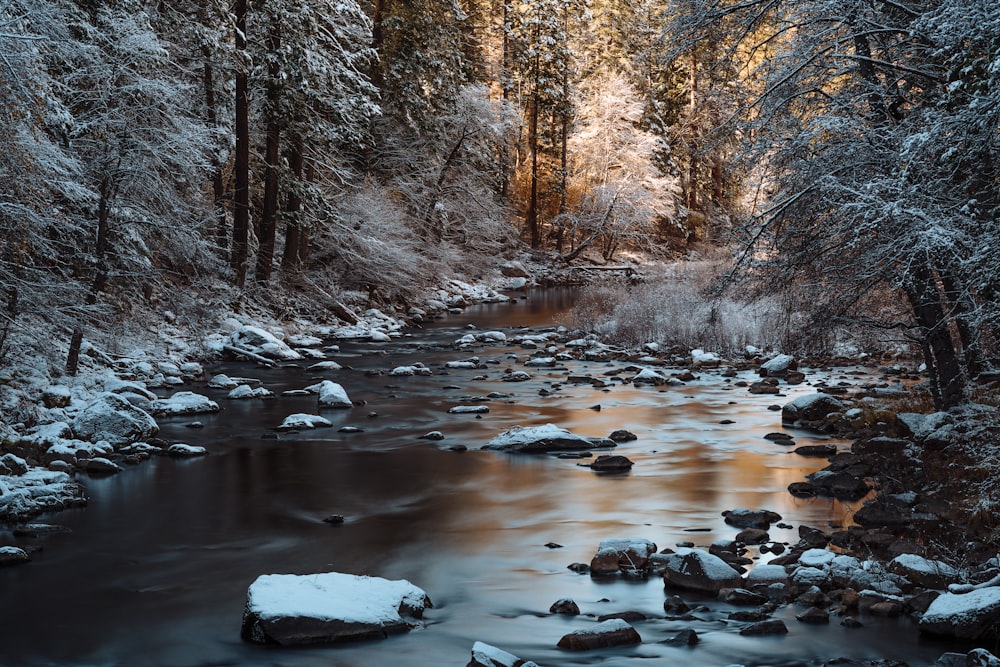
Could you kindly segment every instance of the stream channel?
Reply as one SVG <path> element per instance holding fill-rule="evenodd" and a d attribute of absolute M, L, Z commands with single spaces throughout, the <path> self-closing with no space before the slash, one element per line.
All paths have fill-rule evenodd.
<path fill-rule="evenodd" d="M 824 465 L 762 437 L 781 428 L 780 413 L 767 408 L 813 390 L 813 382 L 863 382 L 859 373 L 807 369 L 804 385 L 782 386 L 783 396 L 756 396 L 733 383 L 756 377 L 750 370 L 728 380 L 717 370 L 700 371 L 686 386 L 638 387 L 617 382 L 604 389 L 566 383 L 542 396 L 571 374 L 598 376 L 625 363 L 571 361 L 555 369 L 524 368 L 532 351 L 508 345 L 459 350 L 451 346 L 471 325 L 512 335 L 561 323 L 573 293 L 551 289 L 511 303 L 474 306 L 387 343 L 343 341 L 333 359 L 350 368 L 321 375 L 343 385 L 360 408 L 322 411 L 335 427 L 273 437 L 274 429 L 289 413 L 317 413 L 315 396 L 236 401 L 200 382 L 183 388 L 212 396 L 223 408 L 218 414 L 159 419 L 162 438 L 207 447 L 209 456 L 188 460 L 155 457 L 111 477 L 85 477 L 89 506 L 42 516 L 36 520 L 66 527 L 68 532 L 29 539 L 0 530 L 0 543 L 42 546 L 28 565 L 0 570 L 0 666 L 115 666 L 464 667 L 474 641 L 484 641 L 547 667 L 581 665 L 807 665 L 836 658 L 904 660 L 915 666 L 932 664 L 948 647 L 920 638 L 912 620 L 863 617 L 864 628 L 806 625 L 795 620 L 793 605 L 775 613 L 790 627 L 785 637 L 740 637 L 738 624 L 724 622 L 732 606 L 686 594 L 684 599 L 711 607 L 694 621 L 665 620 L 663 580 L 594 579 L 566 568 L 573 562 L 589 563 L 602 538 L 647 537 L 661 549 L 689 541 L 703 547 L 739 532 L 724 523 L 721 511 L 741 507 L 774 509 L 793 529 L 770 528 L 771 539 L 795 544 L 802 523 L 826 529 L 847 524 L 853 507 L 835 500 L 793 498 L 785 487 Z M 238 634 L 248 585 L 260 574 L 329 571 L 407 579 L 427 591 L 435 607 L 426 613 L 427 627 L 380 641 L 291 649 L 246 645 Z M 622 427 L 639 436 L 615 450 L 636 463 L 628 475 L 599 475 L 573 460 L 477 450 L 507 428 L 550 423 L 587 436 L 604 436 Z M 649 618 L 634 624 L 644 641 L 636 647 L 577 653 L 555 648 L 561 635 L 592 625 L 599 614 L 637 609 Z M 271 368 L 227 361 L 211 366 L 206 373 L 258 378 L 276 394 L 312 384 L 317 376 L 302 364 Z M 513 396 L 490 401 L 488 415 L 448 414 L 448 408 L 492 391 Z M 396 377 L 366 374 L 420 361 L 435 371 L 433 376 Z M 444 363 L 474 356 L 499 362 L 483 370 L 447 369 Z M 684 628 L 695 628 L 702 641 L 692 648 L 661 644 Z M 550 604 L 568 596 L 579 603 L 581 616 L 550 615 Z M 531 382 L 500 382 L 506 368 L 531 371 Z M 822 437 L 787 429 L 800 445 L 822 442 Z M 418 439 L 432 429 L 444 432 L 438 443 Z M 322 522 L 330 513 L 345 516 L 343 525 Z M 361 427 L 362 433 L 337 432 L 344 424 Z M 185 428 L 197 419 L 204 429 Z"/>

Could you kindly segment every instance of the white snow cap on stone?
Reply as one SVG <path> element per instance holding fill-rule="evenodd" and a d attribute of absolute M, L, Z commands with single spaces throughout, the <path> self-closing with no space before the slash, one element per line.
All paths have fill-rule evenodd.
<path fill-rule="evenodd" d="M 318 394 L 319 405 L 322 407 L 338 407 L 349 408 L 353 405 L 345 389 L 339 384 L 328 380 L 324 380 L 317 384 L 306 387 L 306 390 Z"/>
<path fill-rule="evenodd" d="M 265 619 L 288 617 L 305 617 L 323 620 L 342 620 L 348 623 L 371 624 L 391 624 L 401 622 L 399 607 L 404 603 L 411 607 L 423 608 L 426 592 L 405 580 L 391 580 L 332 572 L 307 575 L 273 574 L 259 576 L 248 589 L 247 608 Z"/>
<path fill-rule="evenodd" d="M 203 395 L 188 391 L 174 393 L 170 398 L 154 400 L 150 406 L 155 415 L 181 415 L 218 412 L 220 408 L 216 402 Z"/>
<path fill-rule="evenodd" d="M 532 661 L 523 661 L 516 656 L 508 652 L 488 644 L 476 640 L 472 648 L 472 664 L 483 665 L 487 667 L 539 667 Z"/>
<path fill-rule="evenodd" d="M 722 361 L 718 354 L 711 352 L 707 352 L 702 349 L 693 349 L 691 352 L 692 361 L 696 364 L 714 363 Z"/>
<path fill-rule="evenodd" d="M 320 416 L 301 413 L 296 413 L 286 417 L 278 428 L 281 430 L 296 429 L 304 428 L 309 429 L 320 427 L 332 427 L 332 422 Z"/>

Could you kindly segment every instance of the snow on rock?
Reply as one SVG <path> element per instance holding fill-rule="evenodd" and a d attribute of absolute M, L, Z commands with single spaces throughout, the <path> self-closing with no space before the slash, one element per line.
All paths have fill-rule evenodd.
<path fill-rule="evenodd" d="M 991 636 L 1000 621 L 1000 587 L 987 587 L 963 594 L 945 593 L 935 599 L 920 620 L 919 627 L 921 631 L 929 634 L 946 636 L 962 639 L 975 640 Z"/>
<path fill-rule="evenodd" d="M 482 449 L 534 453 L 538 453 L 557 450 L 569 451 L 582 450 L 598 447 L 616 447 L 616 442 L 603 438 L 590 438 L 574 434 L 563 428 L 550 424 L 542 426 L 523 427 L 519 426 L 514 427 L 497 435 L 486 444 Z"/>
<path fill-rule="evenodd" d="M 21 548 L 13 546 L 0 546 L 0 566 L 16 565 L 28 562 L 30 559 L 27 553 Z"/>
<path fill-rule="evenodd" d="M 525 661 L 508 652 L 488 644 L 478 641 L 473 644 L 471 660 L 465 667 L 539 667 L 534 661 Z"/>
<path fill-rule="evenodd" d="M 797 369 L 797 362 L 793 356 L 785 354 L 779 354 L 759 366 L 758 370 L 759 376 L 768 377 L 781 377 L 787 374 L 791 370 Z"/>
<path fill-rule="evenodd" d="M 902 576 L 913 583 L 926 588 L 937 589 L 945 589 L 949 583 L 956 581 L 959 577 L 959 573 L 956 569 L 944 562 L 928 559 L 915 554 L 902 554 L 893 559 L 888 566 L 888 571 Z"/>
<path fill-rule="evenodd" d="M 389 374 L 391 376 L 414 376 L 418 375 L 423 376 L 429 376 L 433 374 L 432 370 L 421 363 L 419 362 L 412 365 L 399 366 L 392 369 Z"/>
<path fill-rule="evenodd" d="M 454 406 L 448 409 L 448 413 L 453 414 L 484 414 L 489 412 L 489 407 L 485 405 L 457 405 L 459 406 Z"/>
<path fill-rule="evenodd" d="M 619 646 L 633 645 L 642 643 L 640 635 L 630 624 L 623 620 L 616 618 L 597 623 L 592 627 L 572 632 L 562 637 L 557 644 L 559 648 L 570 650 L 591 650 Z"/>
<path fill-rule="evenodd" d="M 236 347 L 242 348 L 264 357 L 281 360 L 299 360 L 302 356 L 273 334 L 260 327 L 250 326 L 242 326 L 231 334 L 232 344 Z"/>
<path fill-rule="evenodd" d="M 597 552 L 590 562 L 590 576 L 606 576 L 616 574 L 620 572 L 633 573 L 639 573 L 645 571 L 649 564 L 649 558 L 658 551 L 656 544 L 646 538 L 608 538 L 600 542 Z"/>
<path fill-rule="evenodd" d="M 445 367 L 449 369 L 477 369 L 479 366 L 479 359 L 474 357 L 467 360 L 457 361 L 450 361 L 445 363 Z"/>
<path fill-rule="evenodd" d="M 758 565 L 749 571 L 746 578 L 746 585 L 751 588 L 757 585 L 788 584 L 789 580 L 788 573 L 782 565 L 765 564 L 763 565 Z"/>
<path fill-rule="evenodd" d="M 799 397 L 782 407 L 782 422 L 789 423 L 798 421 L 813 422 L 819 422 L 825 420 L 830 413 L 840 412 L 846 409 L 845 404 L 831 395 L 823 393 L 815 393 Z"/>
<path fill-rule="evenodd" d="M 58 408 L 70 406 L 72 399 L 70 388 L 63 385 L 54 385 L 48 387 L 43 391 L 41 396 L 43 404 L 48 408 Z"/>
<path fill-rule="evenodd" d="M 7 453 L 0 457 L 0 475 L 21 475 L 27 472 L 29 468 L 26 460 L 11 453 Z"/>
<path fill-rule="evenodd" d="M 311 429 L 319 427 L 332 427 L 332 422 L 320 416 L 301 413 L 296 413 L 286 417 L 283 421 L 276 429 L 281 430 L 306 429 Z"/>
<path fill-rule="evenodd" d="M 801 554 L 798 561 L 799 564 L 806 567 L 823 568 L 829 566 L 833 561 L 836 555 L 832 552 L 825 549 L 809 549 Z"/>
<path fill-rule="evenodd" d="M 149 438 L 158 433 L 158 426 L 152 416 L 134 405 L 124 398 L 114 393 L 103 393 L 88 403 L 72 422 L 72 429 L 78 438 L 95 442 L 103 440 L 115 445 L 122 445 Z"/>
<path fill-rule="evenodd" d="M 405 580 L 393 580 L 332 572 L 309 575 L 273 574 L 259 576 L 249 587 L 241 630 L 242 639 L 252 643 L 288 646 L 380 638 L 421 625 L 424 610 L 431 607 L 431 601 L 423 590 Z"/>
<path fill-rule="evenodd" d="M 218 412 L 220 408 L 216 402 L 203 395 L 188 391 L 178 392 L 167 398 L 153 401 L 151 407 L 152 413 L 157 416 L 168 415 L 185 415 Z"/>
<path fill-rule="evenodd" d="M 693 366 L 708 367 L 720 365 L 722 360 L 720 356 L 713 352 L 707 352 L 701 349 L 695 349 L 690 352 Z"/>
<path fill-rule="evenodd" d="M 63 439 L 50 446 L 45 452 L 44 461 L 50 463 L 55 460 L 60 460 L 72 464 L 79 460 L 113 456 L 115 449 L 108 441 L 99 441 L 95 443 L 76 439 Z"/>
<path fill-rule="evenodd" d="M 82 487 L 74 481 L 67 473 L 47 470 L 39 468 L 32 468 L 22 475 L 12 476 L 0 476 L 0 519 L 23 519 L 47 511 L 57 510 L 86 504 L 86 498 Z"/>
<path fill-rule="evenodd" d="M 328 360 L 326 361 L 322 361 L 311 365 L 306 369 L 310 371 L 329 370 L 340 370 L 344 367 L 336 361 Z"/>
<path fill-rule="evenodd" d="M 675 553 L 664 555 L 660 561 L 666 565 L 663 576 L 665 585 L 672 587 L 716 593 L 723 588 L 740 588 L 744 586 L 743 579 L 739 573 L 719 557 L 704 551 L 682 548 Z"/>
<path fill-rule="evenodd" d="M 287 343 L 292 346 L 306 348 L 311 348 L 320 347 L 323 343 L 323 339 L 316 336 L 305 334 L 295 334 L 287 337 Z"/>
<path fill-rule="evenodd" d="M 507 338 L 506 334 L 500 331 L 487 331 L 483 332 L 478 332 L 470 333 L 456 340 L 454 345 L 458 347 L 464 347 L 480 343 L 507 343 Z"/>
<path fill-rule="evenodd" d="M 176 443 L 169 446 L 166 451 L 168 455 L 179 458 L 189 458 L 203 456 L 207 455 L 207 451 L 204 447 L 191 445 L 183 443 Z"/>
<path fill-rule="evenodd" d="M 554 367 L 558 361 L 553 357 L 535 357 L 525 362 L 525 365 L 531 367 Z"/>
<path fill-rule="evenodd" d="M 210 379 L 207 386 L 210 388 L 221 389 L 235 389 L 240 383 L 224 374 L 217 374 Z"/>
<path fill-rule="evenodd" d="M 307 391 L 318 394 L 318 402 L 320 407 L 339 408 L 351 408 L 353 405 L 346 391 L 340 384 L 328 380 L 324 380 L 317 384 L 306 387 Z"/>
<path fill-rule="evenodd" d="M 387 333 L 383 331 L 377 329 L 371 331 L 369 335 L 369 339 L 373 342 L 391 342 L 391 336 Z"/>
<path fill-rule="evenodd" d="M 241 384 L 228 393 L 227 398 L 235 400 L 240 399 L 265 398 L 270 398 L 274 396 L 273 392 L 263 387 L 259 387 L 255 389 L 246 384 Z"/>
<path fill-rule="evenodd" d="M 650 368 L 643 368 L 637 375 L 632 378 L 633 385 L 649 384 L 655 386 L 661 386 L 669 383 L 669 378 Z"/>

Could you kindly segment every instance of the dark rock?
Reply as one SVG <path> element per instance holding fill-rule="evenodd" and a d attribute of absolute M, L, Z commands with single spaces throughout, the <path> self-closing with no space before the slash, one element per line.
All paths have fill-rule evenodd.
<path fill-rule="evenodd" d="M 557 543 L 551 542 L 544 544 L 544 546 L 548 548 L 553 549 L 563 548 L 563 545 Z"/>
<path fill-rule="evenodd" d="M 512 654 L 496 647 L 478 641 L 473 644 L 471 659 L 465 667 L 539 667 L 535 662 L 523 660 Z"/>
<path fill-rule="evenodd" d="M 663 575 L 666 586 L 717 593 L 724 588 L 738 588 L 742 586 L 743 580 L 739 573 L 719 557 L 702 551 L 695 550 L 684 554 L 670 554 L 663 557 L 665 567 Z"/>
<path fill-rule="evenodd" d="M 841 621 L 841 625 L 845 627 L 854 629 L 863 627 L 862 623 L 856 619 L 852 617 L 847 617 Z"/>
<path fill-rule="evenodd" d="M 781 432 L 773 432 L 765 435 L 764 439 L 774 442 L 777 444 L 788 445 L 793 444 L 793 437 L 789 434 Z"/>
<path fill-rule="evenodd" d="M 607 620 L 618 619 L 631 623 L 639 621 L 643 621 L 647 619 L 646 615 L 640 612 L 631 610 L 629 611 L 617 612 L 598 616 L 598 621 L 603 622 Z"/>
<path fill-rule="evenodd" d="M 725 518 L 725 522 L 729 525 L 740 528 L 757 528 L 767 530 L 771 524 L 781 520 L 781 516 L 773 511 L 765 510 L 755 510 L 743 508 L 723 511 L 722 514 Z"/>
<path fill-rule="evenodd" d="M 564 598 L 557 601 L 551 605 L 549 611 L 554 614 L 571 615 L 580 615 L 580 610 L 577 604 L 574 600 L 568 598 Z"/>
<path fill-rule="evenodd" d="M 755 382 L 749 385 L 748 392 L 757 395 L 775 395 L 780 394 L 780 388 L 776 385 L 763 382 Z"/>
<path fill-rule="evenodd" d="M 756 636 L 783 635 L 788 633 L 787 627 L 784 622 L 778 619 L 771 619 L 752 624 L 740 630 L 740 634 L 744 636 Z"/>
<path fill-rule="evenodd" d="M 830 598 L 819 589 L 812 589 L 804 592 L 796 598 L 796 604 L 819 608 L 824 608 L 829 606 L 831 602 Z"/>
<path fill-rule="evenodd" d="M 108 459 L 101 457 L 96 457 L 80 462 L 88 473 L 95 475 L 109 475 L 121 472 L 122 468 Z"/>
<path fill-rule="evenodd" d="M 691 611 L 690 607 L 679 595 L 673 595 L 665 600 L 663 605 L 665 614 L 681 616 Z"/>
<path fill-rule="evenodd" d="M 799 526 L 798 532 L 800 540 L 808 546 L 812 548 L 823 548 L 827 546 L 830 540 L 829 536 L 821 530 L 812 527 L 804 526 Z"/>
<path fill-rule="evenodd" d="M 342 515 L 336 514 L 326 516 L 322 521 L 329 524 L 340 524 L 344 523 L 345 519 Z"/>
<path fill-rule="evenodd" d="M 831 472 L 822 470 L 807 476 L 818 495 L 827 496 L 843 500 L 859 500 L 869 493 L 870 489 L 864 479 L 844 472 Z M 791 491 L 791 484 L 789 490 Z"/>
<path fill-rule="evenodd" d="M 818 495 L 818 488 L 814 485 L 808 482 L 793 482 L 787 487 L 790 494 L 794 496 L 803 498 L 814 497 Z"/>
<path fill-rule="evenodd" d="M 572 571 L 579 574 L 586 574 L 590 572 L 590 566 L 586 564 L 582 563 L 573 563 L 566 567 Z"/>
<path fill-rule="evenodd" d="M 25 550 L 14 546 L 4 546 L 0 548 L 0 566 L 8 566 L 17 565 L 29 562 L 30 558 Z"/>
<path fill-rule="evenodd" d="M 757 611 L 742 610 L 738 611 L 730 612 L 728 616 L 728 620 L 736 622 L 757 623 L 767 620 L 770 616 L 769 612 L 757 610 Z"/>
<path fill-rule="evenodd" d="M 664 641 L 663 643 L 675 646 L 695 646 L 699 641 L 699 637 L 696 631 L 692 629 L 685 629 L 680 631 L 677 635 Z"/>
<path fill-rule="evenodd" d="M 766 543 L 770 538 L 768 531 L 757 528 L 746 528 L 736 535 L 736 541 L 743 544 L 752 545 L 756 545 Z"/>
<path fill-rule="evenodd" d="M 814 445 L 805 445 L 797 447 L 792 451 L 797 455 L 809 457 L 829 457 L 837 453 L 837 447 L 833 444 L 818 444 Z"/>
<path fill-rule="evenodd" d="M 758 606 L 767 603 L 768 599 L 764 596 L 743 588 L 736 588 L 732 589 L 723 589 L 719 591 L 719 599 L 727 603 L 735 605 L 754 606 Z"/>
<path fill-rule="evenodd" d="M 812 425 L 821 424 L 826 421 L 829 414 L 842 412 L 846 407 L 843 402 L 827 393 L 817 393 L 800 397 L 782 407 L 782 423 L 789 423 L 801 422 L 805 425 Z"/>
<path fill-rule="evenodd" d="M 611 433 L 608 437 L 611 440 L 619 443 L 633 441 L 637 440 L 637 436 L 628 430 L 620 429 Z"/>
<path fill-rule="evenodd" d="M 978 648 L 970 651 L 966 657 L 966 667 L 1000 667 L 1000 659 L 995 656 L 987 650 L 982 648 Z"/>
<path fill-rule="evenodd" d="M 620 619 L 614 619 L 600 623 L 590 628 L 573 632 L 562 637 L 556 645 L 560 648 L 577 651 L 597 649 L 638 644 L 642 642 L 640 635 L 631 625 Z"/>
<path fill-rule="evenodd" d="M 595 577 L 612 575 L 622 572 L 643 572 L 648 568 L 650 556 L 656 553 L 656 545 L 651 541 L 641 538 L 614 538 L 601 541 L 597 552 L 590 563 L 590 574 Z"/>
<path fill-rule="evenodd" d="M 799 621 L 803 623 L 815 625 L 829 624 L 829 614 L 827 611 L 814 607 L 810 607 L 810 608 L 796 615 L 795 618 Z"/>
<path fill-rule="evenodd" d="M 880 602 L 877 602 L 868 608 L 869 613 L 876 616 L 891 617 L 895 617 L 901 615 L 904 611 L 903 607 L 900 603 L 893 601 L 884 601 Z"/>
<path fill-rule="evenodd" d="M 588 466 L 593 470 L 599 472 L 628 472 L 634 464 L 631 460 L 624 456 L 618 455 L 601 455 Z"/>

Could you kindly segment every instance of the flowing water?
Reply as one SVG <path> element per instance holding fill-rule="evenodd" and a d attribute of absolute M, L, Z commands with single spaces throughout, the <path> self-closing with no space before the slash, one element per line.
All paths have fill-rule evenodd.
<path fill-rule="evenodd" d="M 90 505 L 38 518 L 70 531 L 31 540 L 0 529 L 0 543 L 41 547 L 29 565 L 0 570 L 0 665 L 148 666 L 189 667 L 215 665 L 312 667 L 465 666 L 474 640 L 490 643 L 543 665 L 800 665 L 838 657 L 903 659 L 915 666 L 932 663 L 947 647 L 919 639 L 912 620 L 863 617 L 864 629 L 809 626 L 795 621 L 792 606 L 778 612 L 791 631 L 784 637 L 747 638 L 723 620 L 730 607 L 712 600 L 696 622 L 664 619 L 662 581 L 595 580 L 567 569 L 572 562 L 589 562 L 602 538 L 644 536 L 663 548 L 689 541 L 701 546 L 736 535 L 719 513 L 740 506 L 778 511 L 790 525 L 845 526 L 853 507 L 829 499 L 794 499 L 785 488 L 825 462 L 800 457 L 761 437 L 780 428 L 780 414 L 767 408 L 813 390 L 807 385 L 785 388 L 787 397 L 755 396 L 738 387 L 717 372 L 704 372 L 686 386 L 657 388 L 615 384 L 605 390 L 563 383 L 568 373 L 599 375 L 622 364 L 568 362 L 565 369 L 533 369 L 530 383 L 500 383 L 504 368 L 522 369 L 530 351 L 508 346 L 476 349 L 474 355 L 496 362 L 484 370 L 443 370 L 443 363 L 473 354 L 449 348 L 471 322 L 481 329 L 551 326 L 561 320 L 573 294 L 549 290 L 511 304 L 477 306 L 390 343 L 344 342 L 334 359 L 351 368 L 322 375 L 342 384 L 363 407 L 324 412 L 335 428 L 273 437 L 273 427 L 291 412 L 316 412 L 315 397 L 286 397 L 265 401 L 231 401 L 200 383 L 186 388 L 213 396 L 224 408 L 219 414 L 159 419 L 163 438 L 207 446 L 210 456 L 193 460 L 156 458 L 111 477 L 85 479 Z M 248 585 L 260 574 L 328 571 L 407 579 L 425 589 L 434 603 L 423 629 L 380 641 L 293 650 L 243 644 L 238 633 Z M 639 437 L 616 450 L 636 462 L 629 475 L 601 476 L 571 460 L 476 450 L 507 427 L 553 423 L 589 437 L 626 427 Z M 632 648 L 568 654 L 554 646 L 562 634 L 591 625 L 596 615 L 628 610 L 644 612 L 649 620 L 635 624 L 645 643 Z M 270 369 L 227 362 L 209 370 L 259 379 L 276 393 L 314 383 L 318 375 L 299 366 Z M 491 401 L 488 415 L 448 414 L 447 408 L 493 391 L 512 396 Z M 435 370 L 434 376 L 392 377 L 364 373 L 421 361 Z M 660 643 L 688 626 L 700 633 L 699 645 L 680 648 Z M 580 617 L 550 615 L 552 602 L 573 597 L 583 611 Z M 795 543 L 797 530 L 771 528 L 771 539 Z M 808 381 L 857 379 L 809 370 Z M 418 439 L 432 429 L 446 434 L 440 443 Z M 819 441 L 807 433 L 793 432 L 799 445 Z M 321 521 L 331 513 L 346 517 L 340 526 Z M 338 433 L 342 425 L 360 426 L 362 433 Z M 204 429 L 185 427 L 197 419 Z"/>

